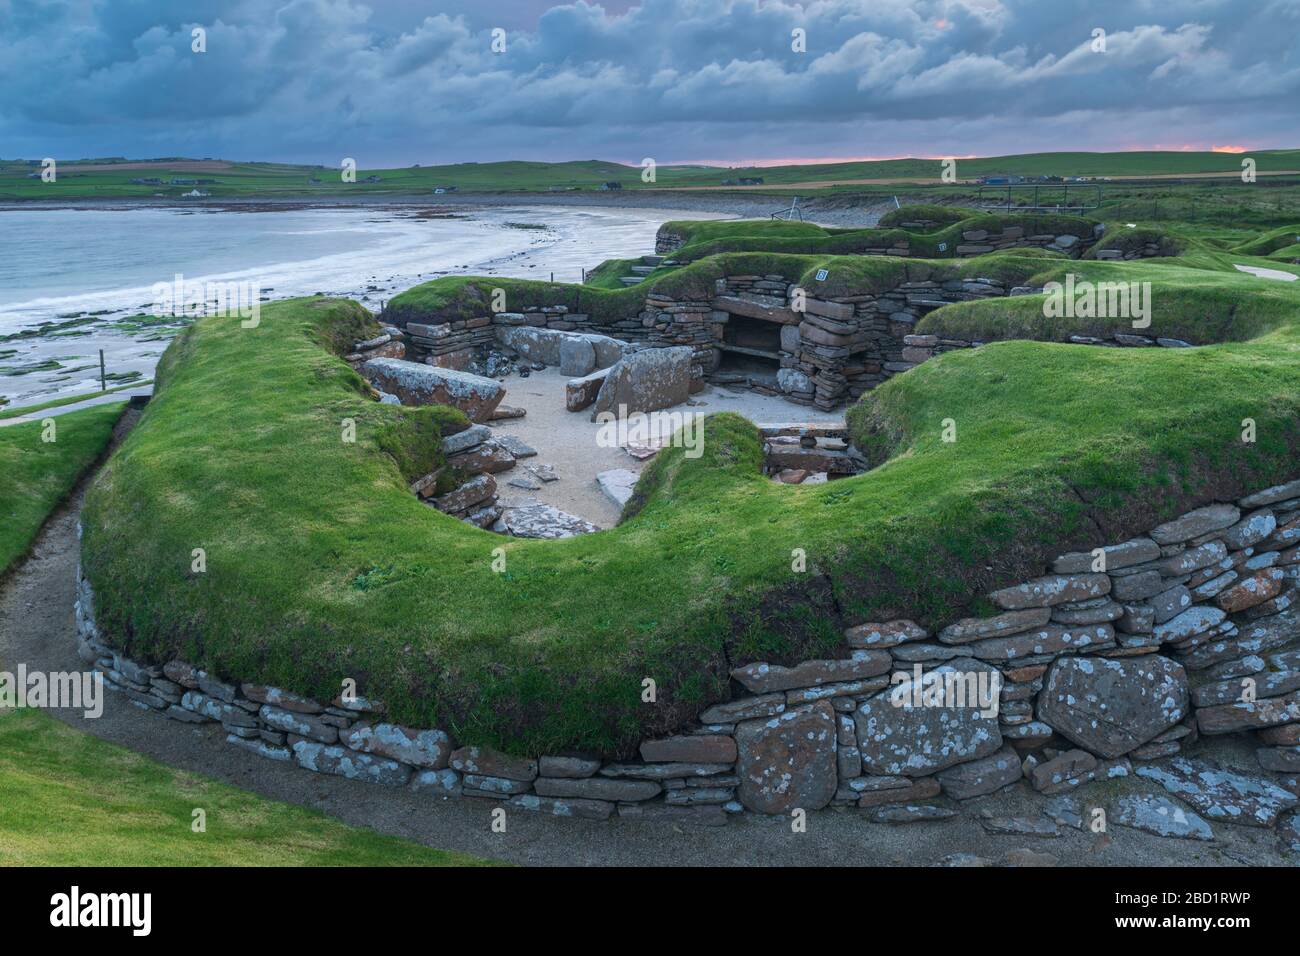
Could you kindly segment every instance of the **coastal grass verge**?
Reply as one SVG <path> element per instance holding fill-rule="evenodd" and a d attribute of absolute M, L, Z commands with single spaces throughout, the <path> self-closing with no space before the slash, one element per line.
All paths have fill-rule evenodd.
<path fill-rule="evenodd" d="M 0 866 L 132 866 L 478 866 L 486 862 L 465 854 L 434 849 L 332 820 L 319 812 L 268 799 L 191 772 L 174 769 L 68 726 L 37 710 L 0 711 Z M 203 810 L 204 831 L 194 832 L 195 809 Z"/>
<path fill-rule="evenodd" d="M 72 412 L 52 420 L 53 433 L 40 420 L 0 428 L 0 580 L 28 550 L 47 517 L 71 492 L 85 473 L 101 456 L 111 440 L 114 426 L 121 414 L 125 403 L 115 402 Z"/>

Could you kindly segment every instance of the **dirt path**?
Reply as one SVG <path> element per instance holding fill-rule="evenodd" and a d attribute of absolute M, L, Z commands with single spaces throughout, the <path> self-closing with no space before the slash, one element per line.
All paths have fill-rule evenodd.
<path fill-rule="evenodd" d="M 475 799 L 447 800 L 311 773 L 249 754 L 228 745 L 216 726 L 184 727 L 133 707 L 120 695 L 108 692 L 102 717 L 88 720 L 74 710 L 52 712 L 66 723 L 170 765 L 212 777 L 271 798 L 315 808 L 345 822 L 446 849 L 531 865 L 932 865 L 950 853 L 972 853 L 995 861 L 1011 850 L 1029 848 L 1073 865 L 1280 865 L 1274 832 L 1214 823 L 1215 843 L 1162 839 L 1116 826 L 1099 847 L 1095 836 L 1071 830 L 1056 839 L 986 835 L 974 817 L 982 807 L 993 807 L 1001 815 L 1038 815 L 1044 799 L 1018 785 L 1010 792 L 964 804 L 956 819 L 898 826 L 869 823 L 857 809 L 809 814 L 807 833 L 792 833 L 789 819 L 743 816 L 718 829 L 615 819 L 604 823 L 553 818 L 523 811 L 509 811 L 506 833 L 490 832 L 490 811 L 497 804 Z M 73 610 L 78 544 L 75 530 L 82 497 L 80 492 L 46 524 L 29 559 L 14 572 L 0 592 L 0 667 L 12 671 L 20 661 L 43 671 L 78 670 Z M 1253 760 L 1249 747 L 1243 747 L 1235 759 Z"/>

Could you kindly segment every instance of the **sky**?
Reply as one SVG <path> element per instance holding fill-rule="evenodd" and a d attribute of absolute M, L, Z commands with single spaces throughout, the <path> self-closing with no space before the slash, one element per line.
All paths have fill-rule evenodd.
<path fill-rule="evenodd" d="M 0 0 L 0 157 L 186 156 L 328 164 L 353 156 L 362 168 L 512 159 L 731 164 L 864 158 L 994 155 L 1055 150 L 1273 148 L 1300 147 L 1300 0 L 603 0 L 443 0 Z M 205 50 L 195 52 L 194 29 L 203 29 Z"/>

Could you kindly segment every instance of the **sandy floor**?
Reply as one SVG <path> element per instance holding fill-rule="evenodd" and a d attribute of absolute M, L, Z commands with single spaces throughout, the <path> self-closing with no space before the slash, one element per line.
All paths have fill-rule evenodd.
<path fill-rule="evenodd" d="M 590 421 L 590 410 L 572 413 L 565 410 L 565 376 L 553 367 L 521 379 L 514 375 L 505 380 L 507 391 L 504 404 L 528 409 L 525 418 L 493 423 L 496 433 L 516 436 L 539 451 L 537 457 L 524 459 L 513 470 L 497 475 L 501 499 L 531 497 L 589 520 L 603 528 L 615 526 L 621 509 L 601 492 L 595 478 L 600 471 L 622 468 L 638 474 L 649 461 L 639 461 L 620 447 L 601 447 L 602 426 Z M 844 412 L 828 413 L 770 396 L 708 387 L 688 404 L 663 411 L 706 414 L 723 411 L 736 412 L 758 423 L 795 422 L 842 422 Z M 561 478 L 534 491 L 509 486 L 510 479 L 531 477 L 526 466 L 537 463 L 550 464 Z"/>

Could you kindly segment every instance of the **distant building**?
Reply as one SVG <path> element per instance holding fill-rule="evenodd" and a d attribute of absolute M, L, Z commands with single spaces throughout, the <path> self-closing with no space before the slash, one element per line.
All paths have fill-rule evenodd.
<path fill-rule="evenodd" d="M 1004 174 L 997 174 L 983 177 L 978 181 L 984 185 L 1010 185 L 1021 184 L 1025 182 L 1024 176 Z"/>
<path fill-rule="evenodd" d="M 458 190 L 458 186 L 447 186 L 443 187 L 438 187 L 434 189 L 434 193 L 437 194 L 453 193 Z"/>
<path fill-rule="evenodd" d="M 620 182 L 612 181 L 602 183 L 601 190 L 620 190 L 622 187 Z"/>
<path fill-rule="evenodd" d="M 133 178 L 129 180 L 129 184 L 136 185 L 159 186 L 163 185 L 161 178 Z"/>
<path fill-rule="evenodd" d="M 363 183 L 377 183 L 381 181 L 381 177 L 377 175 L 371 175 L 360 181 Z"/>
<path fill-rule="evenodd" d="M 211 194 L 209 192 L 200 190 L 196 188 L 188 192 L 182 194 L 182 198 L 200 198 L 207 197 Z"/>

